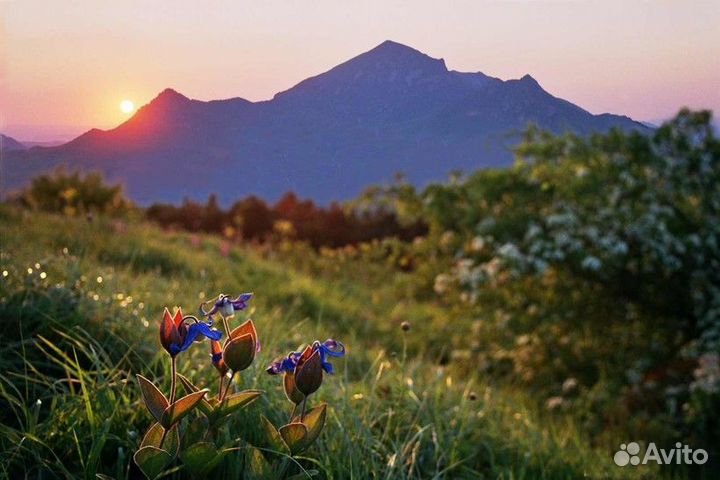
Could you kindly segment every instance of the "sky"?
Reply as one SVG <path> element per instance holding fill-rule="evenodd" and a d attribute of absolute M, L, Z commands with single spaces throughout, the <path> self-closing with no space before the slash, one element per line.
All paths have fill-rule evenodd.
<path fill-rule="evenodd" d="M 408 45 L 436 58 L 444 58 L 449 69 L 481 72 L 504 79 L 518 78 L 529 72 L 548 92 L 577 104 L 591 112 L 625 114 L 639 120 L 654 121 L 671 117 L 681 107 L 720 109 L 720 0 L 588 1 L 505 0 L 425 1 L 365 0 L 361 2 L 330 0 L 227 0 L 157 2 L 130 0 L 0 0 L 0 131 L 22 140 L 43 141 L 66 140 L 92 127 L 110 128 L 126 120 L 130 114 L 121 111 L 120 102 L 129 100 L 139 107 L 170 86 L 188 97 L 204 100 L 241 96 L 250 100 L 264 100 L 308 77 L 320 73 L 389 39 Z"/>

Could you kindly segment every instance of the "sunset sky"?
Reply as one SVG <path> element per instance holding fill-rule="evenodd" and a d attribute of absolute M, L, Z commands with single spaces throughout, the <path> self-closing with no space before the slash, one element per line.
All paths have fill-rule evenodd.
<path fill-rule="evenodd" d="M 610 112 L 629 115 L 638 120 L 655 120 L 670 117 L 683 105 L 720 111 L 720 1 L 540 1 L 520 0 L 506 1 L 402 2 L 387 0 L 341 2 L 336 0 L 290 1 L 72 1 L 0 0 L 0 130 L 21 140 L 63 140 L 92 127 L 111 128 L 129 117 L 119 107 L 124 99 L 141 106 L 169 86 L 190 97 L 205 100 L 239 96 L 252 100 L 266 99 L 309 76 L 318 74 L 390 38 L 436 57 L 444 58 L 450 70 L 479 71 L 508 80 L 530 72 L 548 92 L 573 102 L 594 113 Z"/>

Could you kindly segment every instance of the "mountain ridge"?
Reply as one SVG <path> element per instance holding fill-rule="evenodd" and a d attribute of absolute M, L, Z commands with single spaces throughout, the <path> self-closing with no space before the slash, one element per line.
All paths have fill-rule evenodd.
<path fill-rule="evenodd" d="M 28 147 L 19 141 L 14 138 L 4 134 L 0 134 L 0 151 L 8 152 L 13 151 L 19 151 L 26 150 Z"/>
<path fill-rule="evenodd" d="M 206 101 L 192 99 L 168 87 L 121 125 L 109 130 L 92 129 L 59 147 L 35 147 L 22 152 L 9 152 L 4 160 L 8 187 L 19 188 L 36 174 L 63 165 L 72 170 L 99 170 L 108 180 L 122 182 L 129 196 L 140 203 L 177 202 L 187 196 L 199 199 L 216 192 L 224 203 L 252 193 L 273 200 L 289 190 L 323 203 L 351 198 L 369 185 L 390 180 L 396 172 L 403 171 L 409 180 L 419 185 L 442 179 L 452 170 L 508 165 L 511 160 L 509 133 L 517 133 L 531 123 L 558 133 L 567 130 L 583 134 L 615 128 L 646 130 L 643 125 L 627 117 L 609 114 L 593 115 L 578 106 L 549 94 L 529 73 L 518 79 L 501 80 L 482 73 L 448 70 L 444 60 L 431 57 L 403 44 L 387 40 L 374 48 L 274 95 L 270 100 L 254 102 L 239 97 Z"/>

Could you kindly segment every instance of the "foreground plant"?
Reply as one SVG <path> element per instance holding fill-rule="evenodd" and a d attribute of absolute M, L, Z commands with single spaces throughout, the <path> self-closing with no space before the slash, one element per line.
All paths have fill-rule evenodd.
<path fill-rule="evenodd" d="M 144 403 L 156 421 L 145 435 L 139 449 L 134 456 L 135 462 L 148 478 L 155 478 L 177 456 L 179 447 L 178 423 L 196 407 L 203 399 L 208 390 L 204 389 L 191 392 L 187 395 L 176 401 L 177 373 L 176 363 L 178 354 L 188 349 L 193 342 L 204 337 L 217 340 L 222 336 L 221 332 L 212 329 L 212 322 L 204 323 L 193 316 L 184 316 L 179 307 L 172 316 L 166 307 L 160 329 L 160 342 L 171 358 L 171 388 L 169 400 L 150 380 L 139 374 L 137 376 Z"/>
<path fill-rule="evenodd" d="M 177 456 L 182 462 L 183 467 L 195 477 L 204 478 L 231 452 L 246 450 L 250 454 L 249 468 L 261 476 L 282 477 L 290 465 L 290 457 L 306 449 L 316 440 L 324 427 L 327 405 L 323 403 L 306 412 L 307 398 L 321 386 L 324 372 L 333 373 L 330 357 L 342 357 L 346 348 L 338 341 L 315 342 L 300 352 L 292 352 L 286 357 L 273 362 L 267 371 L 272 374 L 284 373 L 285 391 L 294 406 L 288 424 L 277 429 L 262 415 L 261 421 L 269 435 L 272 447 L 285 455 L 279 465 L 270 465 L 259 450 L 247 443 L 235 444 L 241 437 L 230 431 L 228 419 L 231 415 L 252 402 L 263 393 L 258 390 L 234 391 L 234 376 L 250 367 L 261 348 L 254 322 L 250 318 L 233 329 L 229 323 L 236 313 L 245 309 L 253 294 L 245 293 L 234 299 L 224 294 L 220 294 L 210 310 L 206 310 L 207 303 L 200 305 L 197 316 L 183 314 L 179 307 L 172 315 L 165 309 L 160 327 L 160 344 L 170 356 L 171 383 L 169 400 L 149 379 L 137 374 L 144 402 L 156 421 L 146 433 L 134 458 L 136 464 L 149 479 L 157 478 Z M 196 343 L 208 338 L 211 363 L 218 375 L 218 387 L 216 395 L 210 396 L 208 389 L 197 387 L 187 378 L 177 372 L 177 356 Z M 225 338 L 222 342 L 223 333 L 213 327 L 217 315 L 222 319 Z M 178 379 L 187 395 L 176 401 L 176 392 Z M 196 408 L 201 414 L 186 422 L 181 422 Z M 298 405 L 303 405 L 299 416 L 295 416 Z"/>
<path fill-rule="evenodd" d="M 287 356 L 276 359 L 266 370 L 270 375 L 278 375 L 283 374 L 283 382 L 286 395 L 288 399 L 293 405 L 288 424 L 277 428 L 263 416 L 261 420 L 275 447 L 286 449 L 292 454 L 300 453 L 312 445 L 322 431 L 325 423 L 327 404 L 323 403 L 307 411 L 307 398 L 319 389 L 323 380 L 323 372 L 333 375 L 333 366 L 329 361 L 330 357 L 343 357 L 346 351 L 344 344 L 331 338 L 323 342 L 315 341 L 304 349 L 300 351 L 290 352 Z M 300 415 L 296 415 L 298 406 L 302 406 Z"/>
<path fill-rule="evenodd" d="M 233 331 L 229 331 L 228 317 L 245 308 L 252 295 L 244 294 L 234 301 L 221 294 L 211 311 L 206 313 L 201 306 L 199 317 L 208 317 L 204 321 L 193 315 L 184 315 L 179 307 L 173 315 L 165 308 L 160 328 L 160 343 L 171 358 L 171 383 L 169 400 L 150 380 L 141 375 L 137 376 L 145 404 L 157 422 L 150 427 L 134 457 L 135 462 L 148 478 L 156 478 L 178 455 L 189 472 L 202 476 L 216 466 L 229 450 L 216 448 L 217 438 L 211 438 L 210 433 L 218 433 L 218 420 L 247 405 L 261 395 L 261 391 L 251 390 L 228 395 L 233 374 L 249 367 L 260 347 L 252 320 L 247 321 Z M 177 371 L 177 356 L 205 338 L 209 339 L 213 354 L 211 360 L 220 373 L 219 392 L 215 398 L 207 398 L 208 389 L 199 389 Z M 204 417 L 198 417 L 186 428 L 183 444 L 188 446 L 180 452 L 180 421 L 198 406 Z M 227 338 L 224 348 L 220 349 L 220 343 L 223 333 L 213 328 L 215 314 L 219 314 L 222 318 Z M 178 379 L 182 383 L 187 395 L 175 401 Z M 231 373 L 227 388 L 223 388 L 227 372 Z"/>

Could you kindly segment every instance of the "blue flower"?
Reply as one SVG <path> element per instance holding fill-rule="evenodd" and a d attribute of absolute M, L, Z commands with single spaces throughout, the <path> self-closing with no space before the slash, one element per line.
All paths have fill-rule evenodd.
<path fill-rule="evenodd" d="M 329 374 L 333 374 L 334 370 L 332 365 L 329 361 L 329 357 L 333 357 L 338 358 L 344 356 L 346 351 L 345 347 L 341 342 L 331 339 L 329 339 L 324 342 L 314 341 L 312 344 L 312 352 L 319 352 L 320 357 L 323 370 Z M 265 371 L 273 376 L 281 373 L 294 373 L 297 366 L 302 356 L 303 352 L 290 352 L 286 357 L 282 357 L 275 360 L 271 364 Z"/>
<path fill-rule="evenodd" d="M 214 304 L 212 309 L 208 312 L 204 311 L 203 304 L 200 305 L 199 312 L 199 316 L 207 316 L 211 321 L 213 315 L 220 312 L 223 316 L 228 317 L 232 315 L 237 311 L 243 310 L 247 308 L 247 302 L 252 299 L 253 295 L 252 293 L 243 293 L 233 300 L 228 295 L 220 294 L 217 301 Z"/>
<path fill-rule="evenodd" d="M 170 355 L 174 357 L 180 353 L 188 349 L 194 341 L 206 337 L 212 340 L 219 340 L 222 336 L 221 332 L 211 328 L 213 324 L 212 320 L 206 323 L 198 321 L 194 316 L 183 316 L 181 309 L 177 309 L 174 315 L 170 314 L 166 307 L 163 316 L 163 321 L 160 328 L 160 338 L 162 346 L 167 350 Z M 195 322 L 188 327 L 185 322 L 188 320 L 195 320 Z"/>
<path fill-rule="evenodd" d="M 320 356 L 323 369 L 329 374 L 333 374 L 334 373 L 332 364 L 329 362 L 328 357 L 333 357 L 337 358 L 345 356 L 345 347 L 341 342 L 331 339 L 327 339 L 323 344 L 316 340 L 313 344 L 313 350 L 316 350 L 320 352 Z"/>

